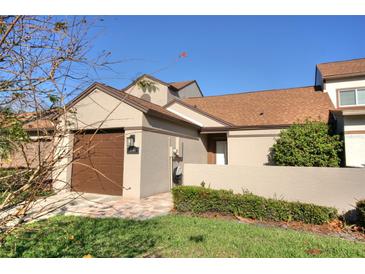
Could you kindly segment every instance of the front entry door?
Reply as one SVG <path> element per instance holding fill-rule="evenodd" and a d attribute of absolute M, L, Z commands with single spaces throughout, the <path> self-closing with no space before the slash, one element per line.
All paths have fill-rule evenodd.
<path fill-rule="evenodd" d="M 226 165 L 227 163 L 227 141 L 216 141 L 216 164 L 219 165 Z"/>

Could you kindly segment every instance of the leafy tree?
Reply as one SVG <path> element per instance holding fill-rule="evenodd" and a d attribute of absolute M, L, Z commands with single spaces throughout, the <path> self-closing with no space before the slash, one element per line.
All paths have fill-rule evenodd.
<path fill-rule="evenodd" d="M 332 130 L 326 123 L 318 121 L 311 121 L 307 120 L 304 124 L 297 123 L 286 129 L 281 132 L 278 139 L 273 147 L 271 156 L 274 163 L 281 166 L 298 166 L 321 167 L 338 167 L 341 161 L 340 157 L 340 153 L 342 150 L 342 142 L 339 135 L 332 134 Z"/>
<path fill-rule="evenodd" d="M 65 104 L 87 86 L 98 79 L 100 70 L 105 70 L 117 76 L 112 67 L 114 63 L 108 61 L 111 53 L 105 50 L 100 53 L 93 52 L 93 43 L 97 30 L 99 21 L 97 17 L 64 16 L 44 16 L 22 15 L 14 16 L 0 15 L 0 161 L 9 157 L 15 150 L 26 162 L 25 166 L 15 168 L 10 172 L 0 173 L 0 239 L 0 243 L 5 234 L 15 227 L 31 220 L 27 216 L 27 212 L 31 211 L 38 194 L 43 191 L 46 183 L 50 181 L 50 174 L 58 174 L 60 169 L 57 164 L 64 159 L 69 159 L 73 149 L 62 149 L 58 154 L 53 153 L 61 140 L 56 137 L 67 135 L 67 127 L 61 125 L 64 120 L 56 121 L 55 117 L 67 114 Z M 33 127 L 32 136 L 32 142 L 28 142 L 29 138 L 24 128 Z M 31 218 L 35 219 L 45 213 L 39 208 Z M 12 212 L 6 209 L 15 204 L 18 206 Z M 54 126 L 47 127 L 52 122 Z"/>
<path fill-rule="evenodd" d="M 2 109 L 4 110 L 0 110 L 0 117 L 1 115 L 0 122 L 0 160 L 7 159 L 11 153 L 15 151 L 19 145 L 23 144 L 29 141 L 28 134 L 24 130 L 21 122 L 18 118 L 11 110 L 7 109 Z"/>
<path fill-rule="evenodd" d="M 109 61 L 111 57 L 111 52 L 106 50 L 99 53 L 95 52 L 93 41 L 102 29 L 99 23 L 104 20 L 97 17 L 63 16 L 42 16 L 24 15 L 12 16 L 0 15 L 0 158 L 6 158 L 19 146 L 22 158 L 26 161 L 25 166 L 14 168 L 11 173 L 0 174 L 0 240 L 0 244 L 6 234 L 14 228 L 44 215 L 46 211 L 53 211 L 62 205 L 56 203 L 46 208 L 36 208 L 34 202 L 53 179 L 63 183 L 61 187 L 57 186 L 52 190 L 56 193 L 70 188 L 69 182 L 63 182 L 60 173 L 75 160 L 72 147 L 64 146 L 62 137 L 69 135 L 69 116 L 76 111 L 65 107 L 68 102 L 93 82 L 99 80 L 101 71 L 108 71 L 108 77 L 121 77 L 120 73 L 112 67 L 120 61 Z M 158 88 L 152 82 L 143 80 L 137 85 L 145 91 L 152 92 Z M 30 143 L 23 128 L 32 129 Z M 109 112 L 96 130 L 95 134 L 115 109 Z M 8 206 L 12 207 L 16 204 L 13 211 L 7 211 Z M 5 109 L 12 109 L 11 113 L 1 111 Z M 185 52 L 178 57 L 184 58 L 187 56 Z M 88 153 L 88 149 L 83 149 L 84 154 Z"/>

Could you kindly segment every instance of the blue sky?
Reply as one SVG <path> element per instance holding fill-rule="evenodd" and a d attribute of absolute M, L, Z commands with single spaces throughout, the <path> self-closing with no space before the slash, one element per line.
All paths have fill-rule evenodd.
<path fill-rule="evenodd" d="M 126 60 L 114 67 L 119 76 L 102 73 L 102 81 L 117 88 L 122 88 L 136 76 L 143 73 L 151 73 L 156 77 L 168 82 L 194 79 L 198 82 L 205 96 L 212 95 L 269 89 L 314 85 L 315 67 L 316 63 L 365 57 L 365 16 L 108 16 L 98 24 L 103 26 L 93 48 L 94 53 L 103 50 L 112 51 L 112 60 Z M 177 58 L 182 51 L 187 52 L 188 58 Z"/>

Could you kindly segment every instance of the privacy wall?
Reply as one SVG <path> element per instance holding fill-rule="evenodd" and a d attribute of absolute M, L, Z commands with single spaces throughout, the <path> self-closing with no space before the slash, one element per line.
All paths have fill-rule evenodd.
<path fill-rule="evenodd" d="M 184 185 L 200 185 L 204 181 L 206 187 L 210 187 L 214 189 L 223 189 L 232 190 L 236 193 L 241 193 L 246 190 L 258 195 L 270 198 L 274 197 L 291 201 L 299 201 L 338 208 L 340 212 L 353 209 L 357 200 L 365 198 L 365 169 L 339 168 L 290 167 L 262 166 L 240 166 L 228 165 L 224 166 L 201 164 L 184 164 L 184 177 L 183 181 Z"/>

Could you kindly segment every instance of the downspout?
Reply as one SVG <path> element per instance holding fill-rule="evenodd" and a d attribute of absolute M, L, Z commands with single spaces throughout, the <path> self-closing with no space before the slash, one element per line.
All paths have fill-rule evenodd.
<path fill-rule="evenodd" d="M 169 136 L 168 139 L 169 140 L 168 155 L 169 160 L 168 161 L 168 170 L 169 174 L 170 190 L 173 188 L 173 156 L 173 150 L 171 142 L 171 136 Z"/>

